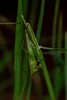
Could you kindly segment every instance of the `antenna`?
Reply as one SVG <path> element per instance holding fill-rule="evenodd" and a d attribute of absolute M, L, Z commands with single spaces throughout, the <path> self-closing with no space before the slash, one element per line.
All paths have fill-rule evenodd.
<path fill-rule="evenodd" d="M 12 25 L 17 24 L 22 24 L 22 22 L 5 22 L 1 23 L 0 21 L 0 25 L 10 25 L 14 24 Z"/>

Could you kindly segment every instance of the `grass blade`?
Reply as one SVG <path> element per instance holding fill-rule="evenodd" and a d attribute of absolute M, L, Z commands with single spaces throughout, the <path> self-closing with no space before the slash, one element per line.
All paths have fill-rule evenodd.
<path fill-rule="evenodd" d="M 27 95 L 27 99 L 25 100 L 30 100 L 30 95 L 32 82 L 32 75 L 30 75 L 28 88 Z"/>
<path fill-rule="evenodd" d="M 52 36 L 52 47 L 54 48 L 55 47 L 56 35 L 56 30 L 57 18 L 58 13 L 59 5 L 60 0 L 56 0 L 55 9 L 55 11 L 53 12 L 55 12 L 53 21 L 53 25 Z"/>
<path fill-rule="evenodd" d="M 58 60 L 55 67 L 55 72 L 54 85 L 54 90 L 56 99 L 58 99 L 58 97 L 60 93 L 60 91 L 62 87 L 61 86 L 63 85 L 60 85 L 61 83 L 62 78 L 61 75 L 61 67 L 58 67 L 64 64 L 62 62 L 63 60 L 61 59 L 61 55 L 58 50 L 58 57 L 60 57 L 56 60 Z M 62 42 L 62 13 L 60 13 L 59 16 L 59 22 L 58 35 L 57 39 L 58 37 L 58 41 L 57 48 L 61 48 Z M 58 83 L 58 84 L 56 83 L 57 81 Z M 65 62 L 64 65 L 65 67 Z M 63 84 L 64 80 L 62 83 Z M 60 58 L 60 59 L 59 60 L 59 58 Z M 58 76 L 58 77 L 57 78 L 57 76 Z"/>
<path fill-rule="evenodd" d="M 50 96 L 51 100 L 55 100 L 55 98 L 52 86 L 49 75 L 47 69 L 46 65 L 44 60 L 39 61 L 41 62 L 43 74 L 45 79 L 46 83 Z M 41 49 L 40 51 L 40 58 L 43 59 L 44 59 L 43 56 Z"/>
<path fill-rule="evenodd" d="M 46 65 L 44 60 L 41 60 L 42 69 L 46 83 L 50 96 L 51 100 L 55 100 L 55 96 L 54 95 L 52 86 L 49 76 Z M 39 20 L 37 31 L 36 36 L 38 42 L 39 42 L 41 30 L 43 17 L 44 8 L 45 4 L 45 0 L 42 0 L 41 7 L 40 15 Z M 41 49 L 40 51 L 40 58 L 43 59 L 44 59 L 43 56 Z"/>
<path fill-rule="evenodd" d="M 23 93 L 26 85 L 27 80 L 25 80 L 21 93 L 20 98 L 20 100 L 22 100 Z"/>
<path fill-rule="evenodd" d="M 22 59 L 23 59 L 22 63 L 22 67 L 21 78 L 21 90 L 22 98 L 23 96 L 24 100 L 27 100 L 25 98 L 27 86 L 28 81 L 27 83 L 26 81 L 26 84 L 25 89 L 24 87 L 24 83 L 27 78 L 28 80 L 29 75 L 29 71 L 28 60 L 28 54 L 26 53 L 22 50 L 23 55 L 24 54 Z M 23 12 L 23 16 L 24 14 L 25 18 L 27 18 L 28 4 L 29 1 L 27 0 L 22 0 Z M 26 42 L 24 42 L 24 44 L 22 40 L 23 45 L 26 49 Z M 22 93 L 23 87 L 24 89 L 24 90 L 23 95 Z M 25 34 L 23 30 L 23 32 L 25 38 Z M 23 24 L 23 28 L 24 30 L 24 26 Z M 23 70 L 24 70 L 24 71 L 23 72 Z M 27 72 L 27 73 L 26 74 L 26 72 Z"/>
<path fill-rule="evenodd" d="M 31 10 L 30 13 L 29 22 L 34 30 L 34 27 L 36 15 L 38 4 L 38 0 L 36 0 L 36 3 L 35 2 L 35 0 L 32 0 Z M 35 5 L 35 8 L 34 6 Z"/>
<path fill-rule="evenodd" d="M 45 0 L 42 0 L 41 5 L 41 7 L 40 12 L 38 25 L 36 35 L 37 41 L 39 42 L 41 30 L 43 17 L 45 4 Z"/>
<path fill-rule="evenodd" d="M 14 61 L 14 65 L 15 79 L 15 83 L 14 96 L 14 100 L 19 100 L 20 90 L 21 90 L 20 87 L 20 81 L 21 67 L 21 58 L 22 50 L 19 46 L 22 40 L 22 33 L 23 29 L 22 28 L 22 23 L 21 25 L 17 24 L 16 27 L 15 40 L 15 52 Z M 15 22 L 21 22 L 22 21 L 21 17 L 22 11 L 22 0 L 18 0 L 18 4 L 17 17 L 17 21 Z"/>
<path fill-rule="evenodd" d="M 59 18 L 59 23 L 58 36 L 58 43 L 57 48 L 61 48 L 62 44 L 62 13 L 60 11 Z M 60 54 L 59 56 L 61 56 Z"/>
<path fill-rule="evenodd" d="M 22 0 L 23 12 L 23 14 L 25 17 L 26 18 L 28 6 L 28 0 Z"/>

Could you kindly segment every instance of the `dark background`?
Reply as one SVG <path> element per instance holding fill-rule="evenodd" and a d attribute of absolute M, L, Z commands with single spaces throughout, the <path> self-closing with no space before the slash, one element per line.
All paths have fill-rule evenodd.
<path fill-rule="evenodd" d="M 51 47 L 52 31 L 53 22 L 54 12 L 55 4 L 55 0 L 46 0 L 44 13 L 42 27 L 41 34 L 42 32 L 39 44 L 42 46 L 46 46 Z M 17 6 L 18 0 L 0 0 L 0 22 L 16 22 L 17 12 Z M 2 59 L 2 58 L 7 50 L 6 48 L 5 50 L 5 46 L 7 46 L 7 47 L 10 51 L 13 47 L 14 49 L 15 39 L 15 25 L 0 25 L 0 29 L 6 41 L 6 43 L 4 42 L 2 42 L 1 38 L 0 41 L 0 59 Z M 64 40 L 65 36 L 64 34 L 66 30 L 67 32 L 67 1 L 65 0 L 61 1 L 63 0 L 60 0 L 60 4 L 58 14 L 57 24 L 57 28 L 56 33 L 58 30 L 58 24 L 59 16 L 59 12 L 62 12 L 63 18 L 63 22 L 62 29 L 63 33 L 62 44 L 62 48 L 64 48 Z M 14 75 L 14 69 L 13 65 L 14 61 L 13 62 L 14 58 L 13 58 L 9 63 L 8 65 L 12 65 L 12 67 L 10 67 L 11 73 L 9 70 L 6 64 L 5 63 L 5 67 L 4 68 L 0 74 L 0 82 L 1 82 L 6 79 L 10 77 L 12 75 Z M 5 100 L 12 100 L 13 96 L 14 86 L 12 81 L 12 85 L 10 85 L 10 87 L 5 89 L 2 93 L 0 93 L 1 98 L 0 100 L 4 100 L 4 96 L 5 98 Z M 45 55 L 45 58 L 46 64 L 50 73 L 51 70 L 53 70 L 52 64 L 53 66 L 52 57 L 51 55 Z M 36 34 L 36 32 L 38 23 L 39 15 L 40 10 L 41 0 L 38 0 L 37 10 L 35 21 L 35 27 L 33 29 Z M 32 0 L 28 0 L 29 2 L 26 20 L 29 21 L 31 6 Z M 64 87 L 65 89 L 64 85 L 63 88 L 58 98 L 60 98 L 57 100 L 64 100 L 65 98 L 65 92 Z M 45 94 L 49 93 L 48 92 L 46 87 L 43 83 L 42 85 L 44 85 L 43 88 L 46 89 L 46 93 Z M 62 56 L 64 60 L 64 53 Z M 57 36 L 56 38 L 56 44 L 57 42 Z M 2 49 L 3 50 L 4 48 L 4 54 L 3 53 Z M 48 64 L 48 58 L 50 59 Z M 1 37 L 2 37 L 1 33 L 0 36 Z M 35 12 L 36 11 L 32 12 L 35 13 Z M 63 67 L 62 70 L 64 70 Z M 44 82 L 44 80 L 41 81 Z M 6 84 L 8 84 L 7 82 Z M 9 96 L 8 94 L 9 92 Z M 35 8 L 35 5 L 34 6 Z M 44 37 L 45 36 L 47 37 Z M 44 90 L 43 91 L 44 93 Z"/>

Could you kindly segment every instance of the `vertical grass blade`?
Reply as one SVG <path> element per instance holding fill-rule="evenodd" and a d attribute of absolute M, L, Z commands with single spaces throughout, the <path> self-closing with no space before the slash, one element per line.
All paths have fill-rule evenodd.
<path fill-rule="evenodd" d="M 46 65 L 44 60 L 39 61 L 41 62 L 43 74 L 45 79 L 48 90 L 51 100 L 55 100 L 55 98 L 52 86 L 48 72 Z M 44 59 L 43 56 L 41 49 L 40 52 L 40 59 Z"/>
<path fill-rule="evenodd" d="M 64 100 L 67 100 L 67 51 L 65 51 L 65 91 L 66 99 Z M 67 50 L 67 32 L 65 32 L 65 47 Z"/>
<path fill-rule="evenodd" d="M 21 91 L 20 100 L 22 100 L 23 96 L 22 98 L 23 94 L 26 84 L 27 80 L 25 80 L 23 86 L 23 87 Z"/>
<path fill-rule="evenodd" d="M 62 44 L 62 13 L 60 11 L 59 18 L 59 22 L 58 35 L 58 41 L 57 48 L 61 48 Z M 60 56 L 61 56 L 60 52 L 59 55 Z"/>
<path fill-rule="evenodd" d="M 57 63 L 55 67 L 55 71 L 54 84 L 54 91 L 56 99 L 57 99 L 60 92 L 60 89 L 63 87 L 60 87 L 61 85 L 60 86 L 62 78 L 61 77 L 61 69 L 59 66 L 59 62 L 60 64 L 59 59 L 61 57 L 61 53 L 59 53 L 61 51 L 58 51 L 58 56 L 59 56 Z M 57 44 L 58 42 L 57 47 L 57 48 L 61 48 L 62 42 L 62 13 L 60 11 L 59 17 L 59 21 L 58 34 L 58 35 L 57 39 L 58 37 L 57 41 L 58 40 Z M 60 66 L 61 66 L 62 62 L 61 62 Z M 58 81 L 58 85 L 57 83 Z"/>
<path fill-rule="evenodd" d="M 26 18 L 28 6 L 28 0 L 22 0 L 23 12 L 23 14 L 25 17 Z"/>
<path fill-rule="evenodd" d="M 44 11 L 45 5 L 45 0 L 42 0 L 41 5 L 41 7 L 40 12 L 38 25 L 36 35 L 37 41 L 39 42 L 41 30 L 43 18 Z"/>
<path fill-rule="evenodd" d="M 27 96 L 26 100 L 30 100 L 30 95 L 32 82 L 32 75 L 30 75 L 28 88 L 27 95 Z"/>
<path fill-rule="evenodd" d="M 22 41 L 22 33 L 23 29 L 22 28 L 22 23 L 21 25 L 17 24 L 16 27 L 15 40 L 15 52 L 14 61 L 14 65 L 15 79 L 15 83 L 14 96 L 14 100 L 19 100 L 20 90 L 20 81 L 21 67 L 21 58 L 22 50 L 19 45 L 20 45 L 20 44 Z M 21 17 L 22 11 L 22 0 L 18 0 L 18 4 L 17 17 L 17 21 L 15 22 L 21 22 L 22 21 Z"/>
<path fill-rule="evenodd" d="M 44 60 L 41 60 L 42 69 L 43 73 L 46 83 L 49 93 L 51 100 L 55 100 L 55 98 L 52 86 L 49 75 L 47 69 L 46 65 Z M 41 30 L 43 17 L 44 9 L 45 4 L 45 0 L 42 0 L 40 13 L 38 25 L 36 36 L 38 42 L 39 42 Z M 40 52 L 40 59 L 44 59 L 43 56 L 41 49 Z"/>
<path fill-rule="evenodd" d="M 36 0 L 36 3 L 35 2 L 35 0 L 32 0 L 32 2 L 30 14 L 29 22 L 33 29 L 34 29 L 34 26 L 36 15 L 38 4 L 38 0 Z M 34 6 L 35 5 L 35 8 Z"/>
<path fill-rule="evenodd" d="M 28 79 L 29 75 L 28 77 L 29 73 L 28 75 L 29 71 L 28 60 L 28 54 L 26 53 L 22 50 L 23 55 L 24 53 L 23 58 L 22 66 L 21 79 L 21 92 L 22 96 L 24 99 L 25 100 L 26 91 L 27 87 L 27 82 L 28 84 L 27 80 L 26 83 L 23 94 L 22 93 L 22 88 L 23 90 L 25 80 Z M 27 0 L 22 0 L 23 12 L 23 16 L 24 14 L 25 18 L 27 18 L 28 4 L 29 1 Z M 26 44 L 25 39 L 23 44 L 23 40 L 22 42 L 24 47 L 26 47 Z M 23 35 L 25 38 L 25 35 L 24 31 L 23 32 L 24 35 Z M 23 24 L 23 29 L 24 29 L 24 25 Z"/>
<path fill-rule="evenodd" d="M 58 13 L 59 5 L 60 0 L 56 0 L 55 9 L 54 13 L 55 11 L 54 15 L 53 23 L 52 36 L 52 47 L 54 48 L 55 47 L 56 35 L 56 30 L 57 18 Z"/>

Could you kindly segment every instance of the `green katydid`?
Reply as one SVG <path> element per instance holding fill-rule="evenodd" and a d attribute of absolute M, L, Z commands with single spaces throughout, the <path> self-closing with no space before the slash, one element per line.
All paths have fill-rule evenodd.
<path fill-rule="evenodd" d="M 39 61 L 44 59 L 40 59 L 40 51 L 39 53 L 40 48 L 45 49 L 52 51 L 59 51 L 57 50 L 62 51 L 67 51 L 67 49 L 56 48 L 52 48 L 39 46 L 33 31 L 32 28 L 28 22 L 27 24 L 22 14 L 21 16 L 23 21 L 25 25 L 28 36 L 29 40 L 33 46 L 32 46 L 35 57 L 36 60 L 36 57 L 39 62 L 41 62 Z M 28 46 L 29 41 L 27 44 Z M 29 51 L 28 53 L 30 53 Z M 30 49 L 30 48 L 29 47 L 29 49 Z M 32 58 L 32 57 L 31 56 L 31 58 Z"/>
<path fill-rule="evenodd" d="M 33 47 L 32 43 L 29 38 L 26 30 L 25 31 L 26 35 L 25 33 L 26 36 L 27 48 L 29 56 L 29 61 L 30 71 L 30 75 L 34 73 L 38 70 L 37 63 L 37 61 L 36 61 L 33 49 L 32 45 Z"/>

